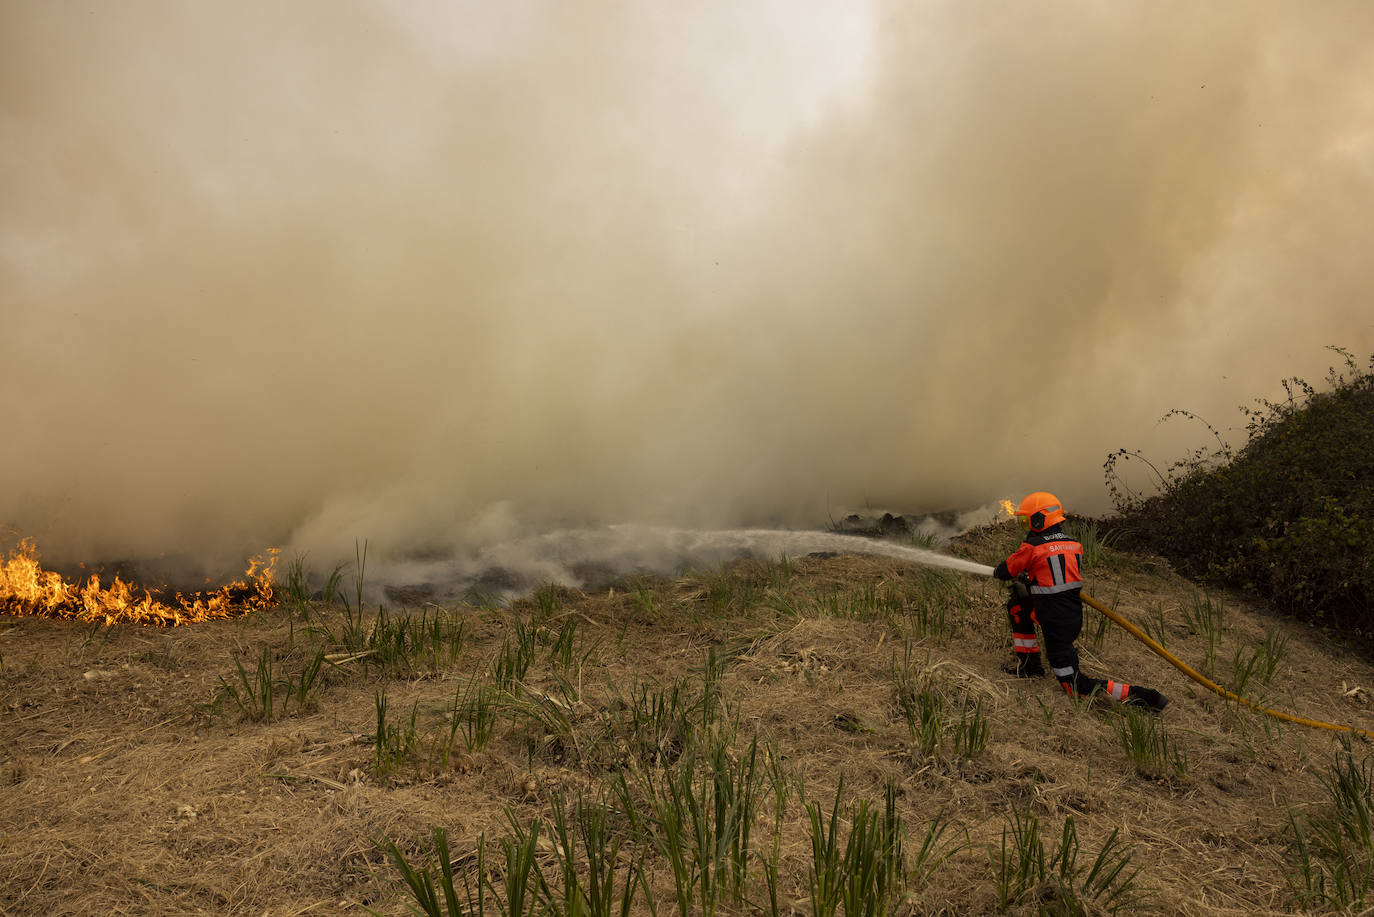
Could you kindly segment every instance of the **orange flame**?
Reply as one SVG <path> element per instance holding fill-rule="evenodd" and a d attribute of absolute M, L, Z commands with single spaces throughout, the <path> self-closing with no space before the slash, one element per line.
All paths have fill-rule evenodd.
<path fill-rule="evenodd" d="M 92 575 L 84 586 L 41 568 L 34 542 L 25 538 L 0 565 L 0 611 L 16 615 L 37 615 L 111 624 L 122 623 L 169 626 L 233 617 L 276 604 L 273 582 L 278 550 L 272 549 L 251 559 L 244 578 L 212 590 L 177 595 L 174 605 L 156 599 L 147 591 L 116 576 L 108 587 L 103 586 L 99 575 Z"/>
<path fill-rule="evenodd" d="M 1016 514 L 1015 512 L 1016 506 L 1009 500 L 1003 499 L 999 501 L 1002 509 L 1008 517 L 1014 518 Z"/>

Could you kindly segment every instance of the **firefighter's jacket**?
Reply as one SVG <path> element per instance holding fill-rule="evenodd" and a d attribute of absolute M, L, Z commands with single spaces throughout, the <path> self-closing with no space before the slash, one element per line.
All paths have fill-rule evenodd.
<path fill-rule="evenodd" d="M 994 577 L 1009 581 L 1025 571 L 1030 579 L 1031 603 L 1041 621 L 1052 615 L 1082 615 L 1082 602 L 1079 594 L 1082 588 L 1081 567 L 1083 549 L 1081 544 L 1062 531 L 1062 524 L 1055 524 L 1039 532 L 1029 532 L 1019 549 L 994 569 Z"/>

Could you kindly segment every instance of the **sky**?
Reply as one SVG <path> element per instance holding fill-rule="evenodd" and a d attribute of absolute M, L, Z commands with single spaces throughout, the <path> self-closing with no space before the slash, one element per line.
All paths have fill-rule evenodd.
<path fill-rule="evenodd" d="M 110 3 L 21 0 L 0 5 L 0 378 L 7 399 L 0 449 L 0 526 L 61 562 L 178 554 L 216 566 L 268 546 L 351 560 L 357 538 L 394 555 L 468 549 L 575 525 L 819 526 L 847 512 L 960 510 L 1046 488 L 1083 513 L 1110 510 L 1101 467 L 1110 451 L 1139 448 L 1160 466 L 1211 440 L 1202 423 L 1158 419 L 1176 407 L 1199 415 L 1237 446 L 1245 439 L 1239 406 L 1279 394 L 1286 376 L 1321 380 L 1343 346 L 1363 364 L 1374 349 L 1370 215 L 1374 201 L 1374 5 L 1361 2 L 841 2 L 375 2 Z"/>

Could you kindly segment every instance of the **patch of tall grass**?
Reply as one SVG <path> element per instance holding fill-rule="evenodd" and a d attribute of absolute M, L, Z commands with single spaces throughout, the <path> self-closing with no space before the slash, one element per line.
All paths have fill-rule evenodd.
<path fill-rule="evenodd" d="M 1232 658 L 1230 688 L 1237 695 L 1255 700 L 1261 699 L 1252 695 L 1255 690 L 1268 688 L 1286 652 L 1287 638 L 1275 629 L 1269 629 L 1263 642 L 1248 648 L 1243 644 L 1237 644 Z"/>
<path fill-rule="evenodd" d="M 1138 774 L 1143 777 L 1160 780 L 1184 776 L 1188 768 L 1187 757 L 1156 716 L 1128 707 L 1121 707 L 1119 716 L 1112 723 L 1117 740 Z"/>
<path fill-rule="evenodd" d="M 517 615 L 514 619 L 513 631 L 505 636 L 491 663 L 491 670 L 494 687 L 500 692 L 515 693 L 526 677 L 529 669 L 535 658 L 537 647 L 537 628 Z"/>
<path fill-rule="evenodd" d="M 763 568 L 755 562 L 742 561 L 700 574 L 700 580 L 705 589 L 705 609 L 708 615 L 718 618 L 748 614 L 754 607 L 763 603 L 767 592 L 768 578 L 763 572 Z"/>
<path fill-rule="evenodd" d="M 909 734 L 919 754 L 923 757 L 943 756 L 955 761 L 977 757 L 986 749 L 990 734 L 989 719 L 981 697 L 975 697 L 971 691 L 939 684 L 929 673 L 914 674 L 909 657 L 903 662 L 894 662 L 893 677 L 896 705 L 907 725 Z"/>
<path fill-rule="evenodd" d="M 1013 809 L 1011 822 L 1003 828 L 1000 846 L 989 847 L 988 854 L 995 878 L 999 910 L 1005 912 L 1013 908 L 1032 907 L 1036 913 L 1073 914 L 1101 913 L 1116 914 L 1136 909 L 1144 903 L 1143 893 L 1136 883 L 1141 867 L 1132 868 L 1133 851 L 1122 844 L 1116 829 L 1089 862 L 1079 863 L 1081 851 L 1074 818 L 1070 816 L 1065 819 L 1058 843 L 1047 849 L 1038 818 L 1027 811 Z"/>
<path fill-rule="evenodd" d="M 1192 634 L 1203 637 L 1206 645 L 1202 671 L 1210 677 L 1215 671 L 1218 649 L 1226 629 L 1224 600 L 1202 593 L 1194 592 L 1189 604 L 1183 607 L 1184 620 Z"/>
<path fill-rule="evenodd" d="M 669 869 L 672 878 L 675 904 L 680 917 L 715 914 L 722 906 L 737 907 L 745 904 L 754 824 L 763 801 L 768 770 L 760 767 L 757 737 L 737 756 L 723 735 L 713 732 L 689 747 L 672 768 L 639 768 L 617 775 L 613 784 L 622 811 L 626 813 L 640 841 L 652 845 Z"/>
<path fill-rule="evenodd" d="M 840 813 L 843 784 L 841 780 L 827 820 L 818 803 L 808 803 L 806 809 L 810 825 L 812 859 L 809 885 L 812 914 L 818 917 L 834 917 L 842 908 L 846 917 L 879 917 L 888 913 L 905 883 L 906 869 L 905 840 L 906 828 L 895 806 L 895 788 L 890 784 L 886 787 L 883 812 L 874 811 L 867 799 L 858 800 L 848 811 L 849 834 L 842 845 Z"/>
<path fill-rule="evenodd" d="M 1088 640 L 1095 649 L 1101 649 L 1105 643 L 1107 634 L 1111 631 L 1111 619 L 1103 614 L 1098 613 L 1092 615 L 1085 623 L 1085 631 Z M 1113 598 L 1105 603 L 1110 607 L 1118 607 L 1120 597 L 1119 592 Z"/>
<path fill-rule="evenodd" d="M 1162 647 L 1168 648 L 1169 642 L 1167 622 L 1162 608 L 1155 606 L 1149 610 L 1153 613 L 1143 621 L 1141 627 L 1145 633 Z"/>
<path fill-rule="evenodd" d="M 1365 755 L 1357 762 L 1349 737 L 1343 737 L 1335 760 L 1320 777 L 1325 800 L 1312 815 L 1289 814 L 1290 852 L 1292 864 L 1285 874 L 1290 888 L 1301 906 L 1308 908 L 1336 909 L 1364 912 L 1374 888 L 1374 760 Z"/>
<path fill-rule="evenodd" d="M 467 873 L 463 876 L 465 889 L 464 898 L 459 898 L 455 882 L 456 878 L 446 830 L 436 826 L 432 831 L 435 863 L 416 869 L 397 844 L 389 838 L 379 839 L 377 843 L 391 859 L 415 903 L 407 906 L 412 912 L 423 917 L 465 917 L 485 914 L 485 901 L 483 893 L 483 878 L 485 874 L 484 841 L 479 841 L 477 853 L 476 888 Z M 371 914 L 379 916 L 379 912 L 368 909 Z"/>
<path fill-rule="evenodd" d="M 468 639 L 467 623 L 455 613 L 433 606 L 427 606 L 418 614 L 395 614 L 380 604 L 371 619 L 361 607 L 345 603 L 342 620 L 333 621 L 318 615 L 310 627 L 317 638 L 335 648 L 338 657 L 365 668 L 373 668 L 392 676 L 413 676 L 442 671 L 452 667 L 460 657 Z"/>
<path fill-rule="evenodd" d="M 242 657 L 235 655 L 236 678 L 228 679 L 221 676 L 215 704 L 221 706 L 226 702 L 232 703 L 246 721 L 267 722 L 285 715 L 293 702 L 298 711 L 309 710 L 314 704 L 318 691 L 325 684 L 326 656 L 322 648 L 307 657 L 299 671 L 291 675 L 276 661 L 274 651 L 265 647 L 252 668 L 245 668 Z"/>
<path fill-rule="evenodd" d="M 423 866 L 415 865 L 392 839 L 377 841 L 398 870 L 411 912 L 438 917 L 485 914 L 487 908 L 504 917 L 545 914 L 561 917 L 625 917 L 638 905 L 651 914 L 661 913 L 648 879 L 651 854 L 672 890 L 669 908 L 680 917 L 709 917 L 730 912 L 779 916 L 795 911 L 781 900 L 779 878 L 783 818 L 793 779 L 783 766 L 777 749 L 754 738 L 737 750 L 722 731 L 702 735 L 672 767 L 631 767 L 613 774 L 603 795 L 545 793 L 546 815 L 523 821 L 507 808 L 504 833 L 495 840 L 496 860 L 488 867 L 488 842 L 484 834 L 459 868 L 454 862 L 444 829 L 433 829 L 433 857 Z M 916 849 L 908 849 L 908 827 L 898 809 L 896 785 L 887 784 L 880 806 L 861 799 L 844 806 L 842 783 L 827 811 L 816 802 L 805 806 L 811 841 L 808 887 L 814 914 L 869 917 L 893 913 L 909 891 L 923 886 L 946 859 L 964 847 L 945 838 L 948 824 L 940 813 L 926 825 Z M 766 807 L 773 810 L 772 838 L 760 845 L 755 830 Z"/>
<path fill-rule="evenodd" d="M 730 734 L 727 708 L 720 685 L 726 658 L 713 647 L 708 651 L 701 667 L 692 671 L 700 680 L 684 677 L 665 684 L 654 682 L 633 682 L 624 695 L 614 688 L 613 700 L 601 716 L 602 752 L 611 751 L 638 765 L 672 766 L 689 746 L 718 730 Z"/>
<path fill-rule="evenodd" d="M 317 592 L 311 589 L 312 574 L 307 563 L 307 553 L 298 553 L 288 564 L 286 597 L 288 604 L 299 610 L 308 610 L 310 604 L 318 595 L 318 600 L 326 605 L 341 599 L 340 588 L 345 564 L 337 565 L 325 578 L 321 587 Z"/>
<path fill-rule="evenodd" d="M 510 713 L 513 725 L 528 724 L 534 727 L 527 741 L 532 753 L 551 758 L 560 763 L 567 761 L 582 762 L 583 752 L 573 711 L 576 697 L 568 693 L 573 688 L 569 682 L 555 683 L 555 692 L 547 692 L 529 687 L 515 695 L 507 695 L 502 701 L 504 708 Z"/>
<path fill-rule="evenodd" d="M 360 652 L 366 652 L 365 662 L 392 674 L 403 675 L 442 671 L 454 665 L 461 654 L 466 638 L 465 622 L 448 612 L 436 607 L 425 607 L 419 616 L 392 614 L 380 606 Z"/>
<path fill-rule="evenodd" d="M 482 834 L 460 872 L 455 866 L 446 830 L 437 826 L 432 830 L 433 854 L 427 864 L 417 867 L 390 837 L 375 841 L 394 864 L 409 895 L 408 909 L 421 917 L 484 917 L 488 908 L 503 917 L 545 914 L 560 917 L 628 917 L 641 890 L 652 912 L 656 912 L 644 874 L 644 850 L 631 850 L 626 833 L 616 828 L 611 808 L 601 798 L 589 799 L 579 794 L 571 804 L 560 793 L 545 796 L 549 816 L 523 823 L 509 807 L 506 811 L 506 829 L 494 842 L 499 855 L 488 869 L 487 836 Z"/>
<path fill-rule="evenodd" d="M 614 827 L 610 809 L 602 799 L 587 800 L 579 793 L 571 808 L 561 794 L 548 796 L 550 812 L 550 832 L 557 868 L 556 882 L 551 883 L 541 877 L 540 890 L 553 912 L 568 917 L 625 917 L 630 913 L 637 890 L 645 886 L 643 849 L 626 857 L 622 866 L 622 853 L 626 848 L 626 837 Z"/>
<path fill-rule="evenodd" d="M 388 704 L 385 692 L 379 689 L 375 694 L 376 727 L 370 738 L 373 745 L 373 773 L 379 779 L 386 780 L 404 769 L 421 746 L 420 738 L 417 727 L 418 705 L 413 705 L 408 719 L 399 724 L 388 720 Z"/>
<path fill-rule="evenodd" d="M 904 604 L 898 626 L 907 632 L 938 645 L 944 645 L 953 637 L 957 629 L 957 622 L 950 612 L 963 602 L 961 587 L 955 575 L 946 570 L 922 568 L 905 584 L 903 598 Z"/>
<path fill-rule="evenodd" d="M 449 715 L 450 733 L 450 746 L 460 733 L 469 752 L 478 752 L 486 748 L 493 736 L 498 719 L 500 692 L 474 675 L 455 692 Z"/>
<path fill-rule="evenodd" d="M 1109 531 L 1103 532 L 1096 521 L 1075 518 L 1065 521 L 1064 532 L 1083 546 L 1082 560 L 1086 568 L 1094 567 L 1102 561 L 1105 552 L 1113 544 L 1117 533 Z"/>

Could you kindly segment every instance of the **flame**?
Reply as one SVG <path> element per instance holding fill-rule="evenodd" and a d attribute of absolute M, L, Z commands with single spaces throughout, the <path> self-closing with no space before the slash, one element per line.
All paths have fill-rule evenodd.
<path fill-rule="evenodd" d="M 242 579 L 214 589 L 187 594 L 177 593 L 174 604 L 155 599 L 150 592 L 115 576 L 109 587 L 102 585 L 100 575 L 92 575 L 84 585 L 42 568 L 34 542 L 24 538 L 0 564 L 0 611 L 16 615 L 37 615 L 95 622 L 172 626 L 237 616 L 276 604 L 273 580 L 279 550 L 272 549 L 251 559 Z"/>
<path fill-rule="evenodd" d="M 1000 504 L 1002 509 L 1008 517 L 1014 518 L 1016 514 L 1015 511 L 1016 507 L 1009 499 L 1000 499 Z"/>

